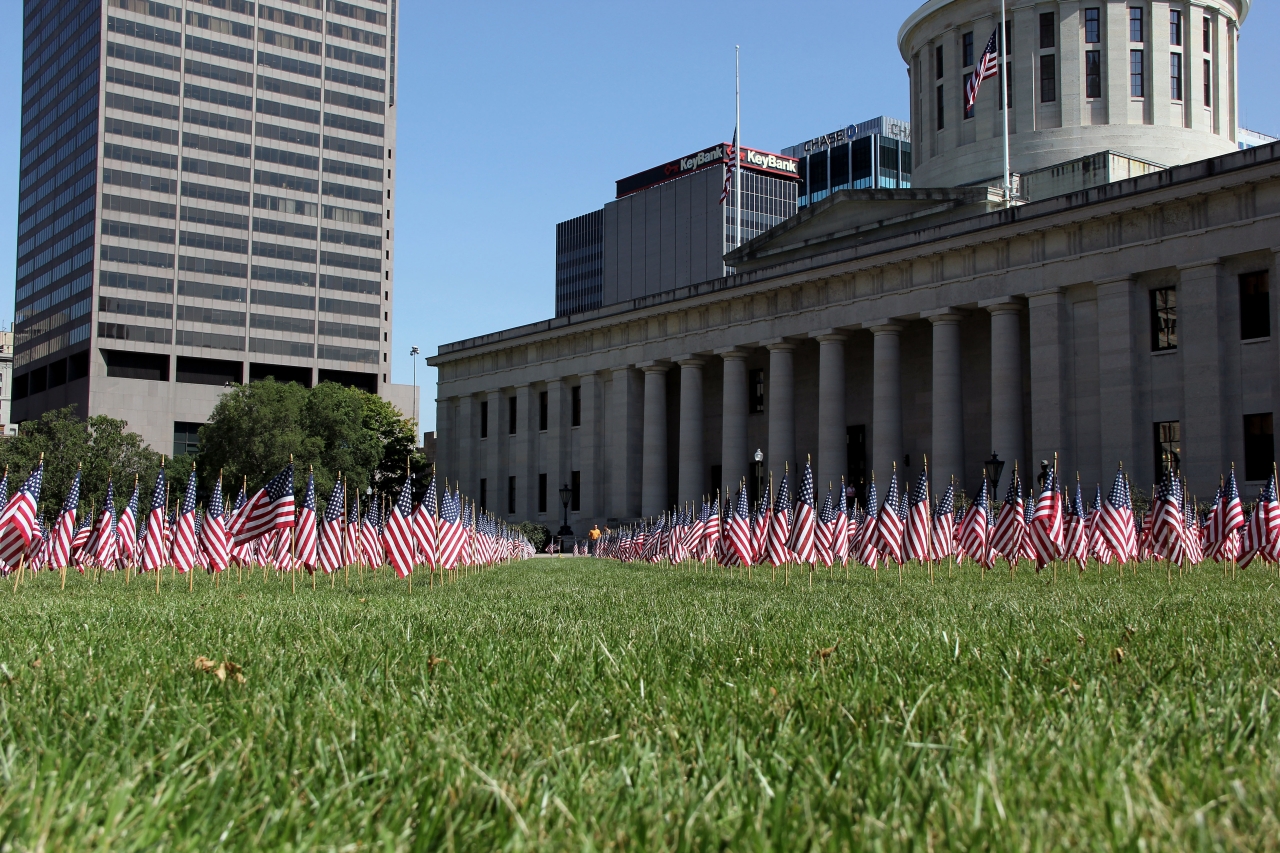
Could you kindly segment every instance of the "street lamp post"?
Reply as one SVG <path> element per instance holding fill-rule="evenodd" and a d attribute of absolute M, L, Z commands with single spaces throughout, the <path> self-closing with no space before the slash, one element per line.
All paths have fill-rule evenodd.
<path fill-rule="evenodd" d="M 984 463 L 984 470 L 989 486 L 988 485 L 989 492 L 988 499 L 989 503 L 993 503 L 995 497 L 994 492 L 999 483 L 1004 468 L 1006 463 L 998 458 L 998 455 L 993 451 L 991 458 Z"/>
<path fill-rule="evenodd" d="M 573 495 L 573 489 L 567 484 L 563 484 L 559 490 L 559 494 L 563 508 L 563 521 L 562 526 L 556 535 L 560 540 L 560 550 L 562 554 L 564 550 L 565 539 L 574 535 L 572 530 L 569 526 L 568 519 L 568 513 L 569 505 Z"/>
<path fill-rule="evenodd" d="M 416 358 L 420 353 L 418 346 L 412 346 L 410 353 L 413 366 L 413 372 L 415 393 L 414 408 L 414 425 L 415 437 L 414 442 L 416 446 L 421 439 L 419 431 L 419 414 L 420 406 L 418 386 L 416 378 Z"/>

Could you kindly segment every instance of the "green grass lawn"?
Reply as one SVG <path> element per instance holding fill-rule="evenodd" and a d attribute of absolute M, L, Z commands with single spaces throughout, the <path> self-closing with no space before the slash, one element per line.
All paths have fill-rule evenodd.
<path fill-rule="evenodd" d="M 159 597 L 148 580 L 70 578 L 64 593 L 51 575 L 0 589 L 0 850 L 436 849 L 1265 850 L 1280 848 L 1280 661 L 1277 657 L 1280 588 L 1274 575 L 1255 569 L 1230 582 L 1210 568 L 1169 584 L 1162 568 L 1117 580 L 1115 570 L 1049 583 L 1029 572 L 929 578 L 918 568 L 900 586 L 896 573 L 770 582 L 767 570 L 749 580 L 678 569 L 565 560 L 533 560 L 428 589 L 420 576 L 411 597 L 386 571 L 345 588 L 226 578 L 218 590 L 202 575 L 193 593 L 168 578 Z M 195 669 L 198 656 L 242 665 L 245 681 Z"/>

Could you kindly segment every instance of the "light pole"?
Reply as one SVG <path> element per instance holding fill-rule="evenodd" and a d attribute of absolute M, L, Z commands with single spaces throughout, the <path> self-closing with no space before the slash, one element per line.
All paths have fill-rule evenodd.
<path fill-rule="evenodd" d="M 420 407 L 418 387 L 416 376 L 416 358 L 420 353 L 418 346 L 412 346 L 410 354 L 413 365 L 413 371 L 415 392 L 414 409 L 414 425 L 415 437 L 414 442 L 416 447 L 420 439 L 419 426 L 419 413 Z"/>
<path fill-rule="evenodd" d="M 573 489 L 567 484 L 563 484 L 559 490 L 559 494 L 563 508 L 563 524 L 556 536 L 560 539 L 560 550 L 562 554 L 564 550 L 565 539 L 574 535 L 568 523 L 568 513 L 569 507 L 573 494 Z"/>

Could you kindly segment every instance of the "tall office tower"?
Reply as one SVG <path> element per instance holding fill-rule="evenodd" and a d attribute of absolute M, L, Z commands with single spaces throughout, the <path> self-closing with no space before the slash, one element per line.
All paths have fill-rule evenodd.
<path fill-rule="evenodd" d="M 25 0 L 13 405 L 15 423 L 73 403 L 81 416 L 103 414 L 124 419 L 156 450 L 189 451 L 226 385 L 270 377 L 308 384 L 332 379 L 398 400 L 401 388 L 390 384 L 397 0 Z"/>
<path fill-rule="evenodd" d="M 912 186 L 912 147 L 909 123 L 883 116 L 839 129 L 782 150 L 782 154 L 799 159 L 798 171 L 800 180 L 798 207 L 804 207 L 818 202 L 835 192 L 845 189 L 904 189 Z"/>

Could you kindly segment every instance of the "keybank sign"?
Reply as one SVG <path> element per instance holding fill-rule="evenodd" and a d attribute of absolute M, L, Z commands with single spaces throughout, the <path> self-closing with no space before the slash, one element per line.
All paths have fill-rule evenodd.
<path fill-rule="evenodd" d="M 798 175 L 798 161 L 763 152 L 759 152 L 749 149 L 744 149 L 743 158 L 746 165 L 766 170 L 783 172 L 792 175 Z"/>
<path fill-rule="evenodd" d="M 699 169 L 714 162 L 722 161 L 727 158 L 726 145 L 720 145 L 676 161 L 678 174 L 682 174 Z"/>

